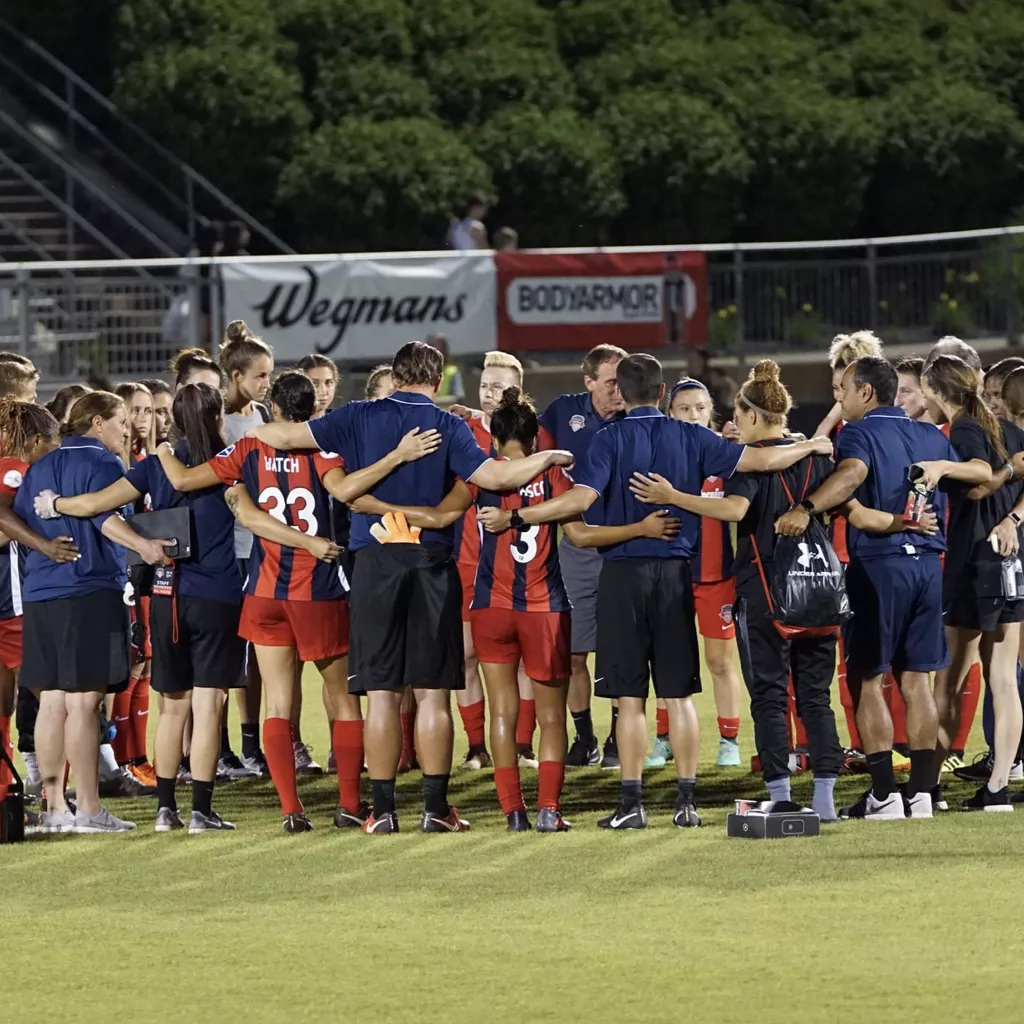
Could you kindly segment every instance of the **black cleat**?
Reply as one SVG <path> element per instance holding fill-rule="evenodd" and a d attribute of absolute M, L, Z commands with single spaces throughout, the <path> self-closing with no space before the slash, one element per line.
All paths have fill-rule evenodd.
<path fill-rule="evenodd" d="M 934 812 L 948 812 L 950 808 L 944 793 L 943 786 L 941 784 L 934 786 L 931 792 L 932 808 Z"/>
<path fill-rule="evenodd" d="M 648 823 L 646 812 L 643 806 L 638 804 L 632 807 L 627 808 L 620 805 L 613 814 L 598 820 L 597 826 L 602 829 L 618 830 L 645 829 Z"/>
<path fill-rule="evenodd" d="M 853 805 L 839 808 L 838 815 L 841 820 L 860 819 L 864 819 L 867 809 L 867 801 L 871 791 L 869 787 Z"/>
<path fill-rule="evenodd" d="M 972 797 L 962 802 L 962 807 L 966 811 L 1003 812 L 1013 812 L 1013 807 L 1010 799 L 1008 787 L 1004 787 L 997 792 L 992 792 L 985 783 L 977 791 Z"/>
<path fill-rule="evenodd" d="M 356 812 L 351 812 L 341 806 L 337 807 L 334 813 L 333 820 L 334 826 L 339 829 L 360 828 L 370 817 L 370 807 L 364 801 Z"/>
<path fill-rule="evenodd" d="M 601 761 L 601 752 L 596 740 L 586 741 L 577 735 L 568 751 L 565 763 L 567 767 L 597 766 Z"/>
<path fill-rule="evenodd" d="M 283 821 L 283 828 L 286 833 L 291 834 L 296 834 L 313 831 L 313 827 L 305 813 L 298 813 L 285 815 Z"/>
<path fill-rule="evenodd" d="M 613 736 L 609 736 L 605 742 L 603 750 L 603 756 L 599 766 L 604 770 L 611 770 L 620 768 L 620 761 L 617 748 L 617 742 Z"/>
<path fill-rule="evenodd" d="M 380 818 L 376 818 L 371 811 L 368 817 L 361 825 L 361 831 L 366 834 L 380 835 L 389 834 L 396 834 L 400 831 L 397 816 L 394 812 L 383 814 Z"/>
<path fill-rule="evenodd" d="M 465 832 L 470 830 L 470 824 L 467 820 L 460 818 L 457 810 L 454 806 L 450 806 L 446 817 L 438 817 L 425 810 L 421 820 L 420 831 L 424 833 L 450 833 Z"/>
<path fill-rule="evenodd" d="M 527 832 L 531 830 L 531 824 L 528 818 L 526 810 L 514 810 L 507 815 L 507 831 L 512 832 Z"/>
<path fill-rule="evenodd" d="M 141 782 L 126 768 L 122 767 L 117 774 L 111 778 L 99 781 L 99 795 L 101 799 L 118 798 L 133 798 L 151 796 L 155 796 L 157 791 L 155 786 L 149 786 Z"/>
<path fill-rule="evenodd" d="M 560 810 L 548 808 L 540 808 L 538 812 L 535 827 L 536 832 L 546 833 L 565 832 L 571 830 L 571 824 L 562 817 Z"/>
<path fill-rule="evenodd" d="M 971 764 L 953 770 L 954 776 L 963 781 L 979 783 L 986 783 L 991 775 L 994 759 L 994 753 L 990 750 L 976 756 Z"/>
<path fill-rule="evenodd" d="M 696 828 L 702 826 L 702 820 L 693 804 L 688 804 L 676 809 L 673 819 L 673 823 L 676 827 L 683 828 Z"/>

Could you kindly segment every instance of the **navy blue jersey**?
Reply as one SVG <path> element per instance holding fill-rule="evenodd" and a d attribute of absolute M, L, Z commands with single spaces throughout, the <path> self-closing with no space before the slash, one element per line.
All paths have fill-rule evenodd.
<path fill-rule="evenodd" d="M 633 472 L 661 474 L 679 491 L 699 496 L 705 479 L 709 477 L 729 478 L 735 470 L 744 449 L 702 426 L 667 418 L 653 406 L 634 408 L 621 420 L 608 424 L 596 433 L 584 456 L 573 472 L 575 483 L 593 489 L 603 500 L 603 525 L 630 525 L 641 521 L 655 509 L 637 500 L 628 488 Z M 683 510 L 669 508 L 682 522 L 680 533 L 671 542 L 640 537 L 602 551 L 605 558 L 692 558 L 697 548 L 701 518 Z"/>
<path fill-rule="evenodd" d="M 423 432 L 435 428 L 442 436 L 442 445 L 434 453 L 399 467 L 368 492 L 384 503 L 432 507 L 438 505 L 458 478 L 468 481 L 489 457 L 478 445 L 468 425 L 461 419 L 438 408 L 425 394 L 399 390 L 387 398 L 376 401 L 352 402 L 308 424 L 316 445 L 326 451 L 340 453 L 348 471 L 352 472 L 375 463 L 397 447 L 405 434 L 417 427 Z M 352 513 L 350 548 L 354 551 L 375 542 L 369 528 L 381 517 Z M 454 529 L 450 527 L 443 530 L 423 530 L 420 543 L 453 547 Z"/>
<path fill-rule="evenodd" d="M 856 459 L 868 467 L 868 475 L 852 496 L 865 507 L 902 516 L 911 486 L 908 474 L 911 465 L 917 462 L 941 460 L 961 461 L 940 429 L 934 425 L 911 420 L 901 408 L 886 406 L 869 411 L 860 421 L 846 423 L 837 435 L 835 460 L 838 465 L 847 459 Z M 917 551 L 945 551 L 946 494 L 938 488 L 931 499 L 941 530 L 932 537 L 902 533 L 880 535 L 863 532 L 847 526 L 847 546 L 851 560 L 904 554 L 909 543 Z"/>
<path fill-rule="evenodd" d="M 35 515 L 34 500 L 45 489 L 70 497 L 102 490 L 124 476 L 122 461 L 110 452 L 95 438 L 74 436 L 64 438 L 60 447 L 30 467 L 15 499 L 14 510 L 30 529 L 50 540 L 62 535 L 72 537 L 80 552 L 78 561 L 59 564 L 32 550 L 26 558 L 22 595 L 24 602 L 34 602 L 78 597 L 101 590 L 123 591 L 126 581 L 126 550 L 101 534 L 102 524 L 116 511 L 103 512 L 89 519 L 65 516 L 44 520 Z"/>
<path fill-rule="evenodd" d="M 191 557 L 176 562 L 176 588 L 181 596 L 202 598 L 228 604 L 240 604 L 242 594 L 242 581 L 235 556 L 234 537 L 235 520 L 224 500 L 225 487 L 220 485 L 188 493 L 177 492 L 170 484 L 157 457 L 152 455 L 134 465 L 127 474 L 127 479 L 135 489 L 150 496 L 153 510 L 184 506 L 189 507 L 192 536 Z M 189 461 L 188 445 L 181 440 L 174 449 L 178 459 L 187 465 Z"/>
<path fill-rule="evenodd" d="M 577 463 L 582 459 L 595 435 L 607 423 L 622 419 L 625 414 L 622 410 L 609 419 L 604 419 L 596 412 L 589 392 L 574 394 L 564 394 L 554 399 L 543 412 L 539 418 L 541 433 L 539 446 L 541 450 L 556 449 L 572 451 Z"/>

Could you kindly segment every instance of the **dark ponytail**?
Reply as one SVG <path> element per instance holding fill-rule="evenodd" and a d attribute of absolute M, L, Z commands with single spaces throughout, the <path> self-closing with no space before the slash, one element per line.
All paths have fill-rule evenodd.
<path fill-rule="evenodd" d="M 519 387 L 509 386 L 503 393 L 498 407 L 491 417 L 491 434 L 499 444 L 505 444 L 511 441 L 517 441 L 528 455 L 534 449 L 539 428 L 539 423 L 535 407 L 530 399 Z"/>
<path fill-rule="evenodd" d="M 951 419 L 955 420 L 964 417 L 973 420 L 982 428 L 1000 460 L 1006 460 L 1007 454 L 999 424 L 980 394 L 981 380 L 980 374 L 957 356 L 939 355 L 924 369 L 923 380 L 933 392 L 949 405 L 958 410 Z"/>
<path fill-rule="evenodd" d="M 221 417 L 223 409 L 223 402 L 220 392 L 207 384 L 199 383 L 189 383 L 182 386 L 175 394 L 172 405 L 172 414 L 176 438 L 184 439 L 189 449 L 188 466 L 202 465 L 224 448 L 225 444 L 221 429 Z"/>
<path fill-rule="evenodd" d="M 284 420 L 291 422 L 305 422 L 310 419 L 315 409 L 315 392 L 312 382 L 304 373 L 296 371 L 286 371 L 279 376 L 272 386 L 269 395 L 270 401 L 278 407 Z"/>

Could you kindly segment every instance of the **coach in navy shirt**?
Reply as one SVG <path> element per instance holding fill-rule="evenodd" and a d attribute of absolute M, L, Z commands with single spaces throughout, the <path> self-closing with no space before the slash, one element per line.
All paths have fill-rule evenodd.
<path fill-rule="evenodd" d="M 892 764 L 893 726 L 881 686 L 888 671 L 894 673 L 907 706 L 908 739 L 911 749 L 911 774 L 906 791 L 911 817 L 931 817 L 934 753 L 938 724 L 929 674 L 949 664 L 942 618 L 942 575 L 940 553 L 946 549 L 942 531 L 931 537 L 895 533 L 886 536 L 849 530 L 850 560 L 846 581 L 853 616 L 843 628 L 848 684 L 855 703 L 858 726 L 872 779 L 872 789 L 854 806 L 840 811 L 841 816 L 901 820 L 904 816 L 904 798 L 895 788 Z M 960 462 L 945 435 L 934 425 L 912 420 L 894 404 L 899 378 L 894 368 L 882 357 L 858 358 L 844 373 L 840 386 L 844 427 L 837 438 L 837 469 L 803 504 L 778 520 L 779 532 L 801 534 L 812 515 L 835 508 L 853 496 L 864 506 L 902 517 L 912 485 L 908 474 L 913 463 L 940 460 Z M 941 525 L 945 521 L 946 496 L 937 490 L 931 500 Z"/>
<path fill-rule="evenodd" d="M 697 544 L 699 517 L 675 508 L 671 511 L 683 521 L 679 534 L 669 542 L 640 539 L 606 548 L 598 590 L 597 694 L 619 699 L 618 737 L 623 792 L 616 813 L 599 821 L 601 828 L 646 828 L 647 817 L 642 805 L 641 774 L 647 743 L 645 704 L 652 675 L 656 695 L 666 701 L 679 782 L 675 823 L 681 826 L 699 825 L 693 793 L 699 747 L 698 721 L 690 696 L 700 691 L 699 659 L 689 562 Z M 664 476 L 678 491 L 699 495 L 706 476 L 730 477 L 735 471 L 768 472 L 783 470 L 812 452 L 831 453 L 831 445 L 825 438 L 781 447 L 752 448 L 734 445 L 700 425 L 666 418 L 657 408 L 665 393 L 661 364 L 650 355 L 629 356 L 618 363 L 617 378 L 627 416 L 600 429 L 574 473 L 575 488 L 563 496 L 524 510 L 512 520 L 514 528 L 580 515 L 600 499 L 604 502 L 604 525 L 627 525 L 644 519 L 651 511 L 630 492 L 631 477 L 635 472 Z M 485 527 L 490 519 L 489 509 L 477 513 Z"/>
<path fill-rule="evenodd" d="M 373 789 L 374 811 L 362 830 L 372 833 L 395 832 L 398 826 L 394 808 L 394 784 L 401 748 L 399 713 L 404 686 L 414 686 L 418 703 L 417 752 L 424 771 L 425 808 L 420 828 L 426 832 L 463 831 L 469 827 L 447 803 L 447 785 L 451 767 L 453 732 L 448 690 L 464 686 L 460 583 L 452 556 L 453 530 L 424 531 L 416 543 L 409 534 L 379 544 L 370 531 L 381 517 L 353 513 L 350 546 L 356 554 L 351 597 L 351 687 L 354 692 L 369 691 L 365 738 L 366 756 Z M 457 476 L 486 490 L 502 491 L 523 486 L 552 465 L 572 465 L 570 453 L 550 450 L 521 460 L 498 462 L 482 451 L 465 422 L 433 405 L 444 366 L 442 354 L 429 345 L 413 341 L 398 352 L 391 367 L 397 390 L 387 399 L 349 404 L 307 424 L 268 424 L 251 432 L 279 450 L 318 447 L 341 454 L 349 472 L 368 466 L 393 450 L 410 429 L 437 430 L 443 439 L 437 452 L 401 466 L 368 492 L 385 503 L 435 506 L 444 498 Z"/>
<path fill-rule="evenodd" d="M 578 548 L 564 535 L 558 550 L 563 579 L 572 605 L 572 672 L 567 704 L 574 720 L 576 735 L 567 755 L 566 764 L 573 767 L 601 763 L 604 768 L 619 767 L 615 733 L 617 708 L 613 706 L 611 729 L 604 745 L 603 757 L 594 733 L 591 712 L 591 683 L 587 656 L 596 649 L 598 583 L 602 561 L 597 548 Z M 557 448 L 571 450 L 578 465 L 586 454 L 593 439 L 604 425 L 625 415 L 616 375 L 618 364 L 627 355 L 620 347 L 602 344 L 588 352 L 582 363 L 585 392 L 562 395 L 552 401 L 540 417 L 539 449 Z M 598 500 L 588 511 L 588 521 L 597 526 L 603 522 L 601 505 Z"/>

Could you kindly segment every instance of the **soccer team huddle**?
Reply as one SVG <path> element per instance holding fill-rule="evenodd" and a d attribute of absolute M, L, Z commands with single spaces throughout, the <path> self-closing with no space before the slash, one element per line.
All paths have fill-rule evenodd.
<path fill-rule="evenodd" d="M 470 743 L 462 768 L 493 767 L 496 793 L 510 831 L 562 832 L 565 768 L 599 765 L 620 770 L 619 806 L 597 824 L 607 830 L 646 828 L 642 771 L 675 762 L 675 826 L 698 827 L 700 635 L 719 719 L 718 765 L 740 765 L 741 676 L 749 695 L 757 765 L 774 803 L 787 804 L 793 770 L 813 771 L 813 809 L 823 820 L 927 818 L 948 808 L 939 778 L 945 769 L 981 784 L 965 810 L 1012 811 L 1008 782 L 1021 776 L 1018 665 L 1024 582 L 1017 550 L 1024 505 L 1024 359 L 1004 359 L 983 374 L 978 353 L 958 339 L 944 338 L 926 356 L 890 365 L 871 332 L 837 336 L 829 353 L 835 405 L 810 441 L 787 430 L 791 401 L 774 362 L 760 361 L 737 392 L 731 421 L 719 426 L 706 384 L 688 377 L 667 388 L 657 359 L 601 344 L 583 359 L 584 392 L 558 397 L 539 415 L 523 390 L 523 366 L 507 352 L 486 354 L 476 409 L 435 405 L 445 357 L 431 345 L 412 341 L 368 377 L 365 400 L 332 409 L 339 375 L 331 359 L 313 354 L 274 378 L 273 351 L 238 320 L 228 326 L 216 363 L 202 350 L 186 349 L 173 359 L 174 385 L 153 378 L 107 392 L 65 387 L 46 408 L 34 403 L 38 372 L 23 355 L 0 353 L 0 529 L 9 557 L 0 560 L 0 740 L 9 750 L 14 713 L 30 791 L 42 794 L 41 832 L 105 833 L 134 830 L 100 802 L 108 796 L 156 796 L 156 832 L 235 830 L 212 807 L 216 780 L 270 776 L 288 834 L 312 830 L 298 793 L 297 776 L 320 772 L 300 734 L 303 663 L 319 670 L 339 792 L 333 825 L 381 835 L 399 831 L 396 776 L 422 770 L 422 832 L 464 832 L 470 825 L 447 800 L 453 757 L 452 689 Z M 780 626 L 772 598 L 775 546 L 779 536 L 800 536 L 808 567 L 830 543 L 843 566 L 851 616 L 834 628 L 797 630 Z M 189 557 L 168 557 L 179 538 L 149 538 L 131 527 L 133 514 L 187 509 Z M 969 766 L 962 759 L 985 677 L 988 754 Z M 852 768 L 869 772 L 872 786 L 852 807 L 834 807 L 836 777 Z M 612 700 L 612 727 L 602 751 L 591 718 L 592 694 Z M 851 749 L 841 745 L 830 698 L 837 662 Z M 241 721 L 241 758 L 231 749 L 226 722 L 231 689 Z M 657 740 L 648 750 L 646 706 L 652 684 L 657 702 Z M 532 822 L 519 770 L 538 769 Z M 151 689 L 159 709 L 152 762 L 146 744 Z M 183 819 L 176 798 L 181 782 L 191 783 L 191 816 Z M 908 763 L 908 782 L 896 786 L 893 749 Z M 0 760 L 0 794 L 11 780 Z"/>

